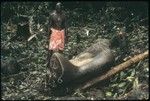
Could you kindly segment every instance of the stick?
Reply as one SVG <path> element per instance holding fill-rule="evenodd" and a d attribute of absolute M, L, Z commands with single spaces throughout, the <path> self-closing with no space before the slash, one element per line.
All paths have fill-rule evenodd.
<path fill-rule="evenodd" d="M 103 75 L 92 80 L 86 83 L 86 85 L 85 85 L 80 89 L 82 90 L 86 90 L 88 88 L 101 81 L 107 79 L 111 77 L 119 72 L 120 72 L 125 69 L 132 65 L 133 64 L 134 64 L 148 57 L 149 50 L 148 52 L 148 50 L 146 51 L 145 52 L 135 56 L 132 58 L 123 63 L 120 64 L 114 67 Z"/>
<path fill-rule="evenodd" d="M 28 42 L 35 37 L 37 37 L 35 36 L 39 33 L 37 33 L 32 35 L 28 38 Z"/>

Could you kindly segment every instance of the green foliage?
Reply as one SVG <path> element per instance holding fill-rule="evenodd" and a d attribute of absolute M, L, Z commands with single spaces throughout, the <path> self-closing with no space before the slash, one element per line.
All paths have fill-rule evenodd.
<path fill-rule="evenodd" d="M 56 97 L 51 95 L 51 92 L 43 93 L 45 91 L 44 84 L 46 72 L 47 58 L 47 52 L 45 49 L 48 41 L 47 24 L 49 13 L 54 7 L 55 2 L 2 2 L 1 5 L 1 15 L 2 19 L 1 30 L 1 42 L 2 50 L 1 59 L 6 59 L 10 57 L 13 57 L 18 60 L 26 58 L 25 60 L 20 62 L 21 66 L 23 67 L 21 73 L 13 75 L 6 77 L 1 77 L 2 79 L 1 85 L 2 91 L 2 100 L 9 99 L 11 100 L 16 99 L 21 100 L 28 99 L 42 100 L 45 99 L 59 99 Z M 75 56 L 94 43 L 96 39 L 101 38 L 105 38 L 112 39 L 120 31 L 125 32 L 128 46 L 127 53 L 124 53 L 123 49 L 118 48 L 114 48 L 115 60 L 114 66 L 124 61 L 123 59 L 128 56 L 132 56 L 143 52 L 148 49 L 148 13 L 148 7 L 144 5 L 142 12 L 137 12 L 140 10 L 136 7 L 132 8 L 131 5 L 127 6 L 131 9 L 126 8 L 126 6 L 117 6 L 123 3 L 111 2 L 105 2 L 103 6 L 99 7 L 94 2 L 90 4 L 87 1 L 88 7 L 83 3 L 76 2 L 72 3 L 72 8 L 64 2 L 64 5 L 67 5 L 65 10 L 68 17 L 68 30 L 69 38 L 68 42 L 65 47 L 64 56 L 69 59 L 73 58 Z M 111 78 L 109 86 L 97 88 L 98 89 L 90 89 L 89 91 L 85 92 L 76 91 L 73 95 L 66 96 L 66 99 L 70 97 L 78 97 L 90 99 L 118 99 L 121 97 L 126 95 L 127 93 L 136 89 L 143 94 L 147 95 L 140 98 L 136 95 L 136 99 L 148 99 L 147 92 L 143 90 L 139 87 L 147 87 L 148 85 L 149 72 L 148 63 L 149 58 L 144 60 L 132 66 L 134 68 L 125 70 L 119 73 Z M 33 32 L 38 32 L 37 38 L 35 38 L 29 42 L 23 41 L 9 41 L 16 33 L 18 20 L 17 19 L 19 15 L 25 15 L 29 17 L 33 16 Z M 42 27 L 39 28 L 43 29 L 43 32 L 40 32 L 37 26 L 38 24 Z M 102 97 L 100 92 L 101 88 L 104 92 Z M 125 27 L 125 31 L 119 30 Z M 97 3 L 100 4 L 100 2 Z"/>

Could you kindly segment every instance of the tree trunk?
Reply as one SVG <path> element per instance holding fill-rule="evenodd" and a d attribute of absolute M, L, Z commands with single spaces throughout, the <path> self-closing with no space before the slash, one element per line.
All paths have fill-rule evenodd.
<path fill-rule="evenodd" d="M 149 51 L 148 50 L 146 51 L 145 52 L 135 56 L 129 60 L 128 60 L 125 62 L 118 65 L 114 67 L 106 73 L 105 74 L 90 81 L 85 84 L 81 89 L 82 90 L 86 90 L 88 88 L 101 81 L 109 78 L 118 73 L 132 65 L 148 57 L 148 53 Z"/>

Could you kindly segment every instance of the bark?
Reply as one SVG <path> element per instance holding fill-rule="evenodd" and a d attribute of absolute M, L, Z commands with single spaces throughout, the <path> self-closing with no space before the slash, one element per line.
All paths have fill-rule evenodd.
<path fill-rule="evenodd" d="M 120 72 L 128 68 L 132 65 L 138 62 L 143 60 L 144 59 L 148 57 L 149 51 L 148 50 L 146 51 L 145 52 L 135 56 L 132 58 L 123 63 L 120 64 L 114 67 L 103 75 L 92 80 L 88 82 L 82 87 L 81 86 L 81 90 L 86 90 L 88 88 L 101 81 L 107 79 Z"/>

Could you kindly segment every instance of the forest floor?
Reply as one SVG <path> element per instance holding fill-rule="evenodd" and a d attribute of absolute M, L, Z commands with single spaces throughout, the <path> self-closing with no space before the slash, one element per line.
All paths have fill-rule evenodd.
<path fill-rule="evenodd" d="M 133 68 L 125 70 L 119 73 L 110 79 L 109 83 L 102 85 L 98 85 L 87 90 L 83 92 L 78 89 L 73 92 L 75 93 L 60 97 L 54 96 L 50 93 L 45 92 L 45 88 L 44 88 L 46 72 L 47 58 L 47 50 L 45 49 L 48 40 L 47 36 L 46 27 L 41 25 L 41 27 L 36 31 L 39 33 L 36 38 L 28 42 L 24 40 L 18 41 L 20 40 L 9 41 L 11 37 L 15 35 L 17 29 L 16 27 L 17 25 L 9 21 L 1 24 L 1 47 L 10 52 L 6 53 L 2 53 L 1 59 L 7 59 L 12 57 L 18 60 L 21 59 L 26 59 L 22 61 L 21 60 L 20 64 L 22 68 L 21 72 L 17 74 L 5 76 L 1 73 L 1 95 L 3 100 L 30 100 L 28 99 L 35 100 L 40 100 L 53 99 L 58 100 L 63 99 L 68 100 L 87 99 L 91 100 L 100 99 L 149 99 L 149 86 L 148 82 L 149 78 L 149 60 L 148 58 L 136 64 L 132 65 Z M 64 56 L 68 59 L 72 58 L 94 43 L 96 39 L 101 38 L 105 38 L 110 39 L 118 33 L 120 32 L 125 33 L 126 38 L 128 47 L 124 47 L 124 51 L 119 47 L 114 48 L 115 60 L 116 61 L 114 65 L 117 65 L 125 61 L 124 59 L 129 56 L 131 57 L 138 54 L 145 52 L 148 48 L 148 40 L 149 42 L 148 33 L 148 16 L 143 18 L 139 15 L 135 15 L 131 13 L 128 13 L 132 16 L 121 21 L 117 21 L 115 10 L 118 10 L 118 8 L 109 7 L 101 10 L 94 15 L 94 13 L 87 14 L 88 19 L 87 19 L 84 24 L 84 20 L 80 22 L 75 18 L 80 18 L 81 16 L 78 10 L 74 10 L 74 14 L 69 11 L 67 12 L 72 18 L 69 23 L 71 24 L 68 28 L 69 39 L 67 44 L 66 44 L 64 52 Z M 45 31 L 40 31 L 42 29 Z M 79 17 L 76 15 L 80 15 Z"/>

